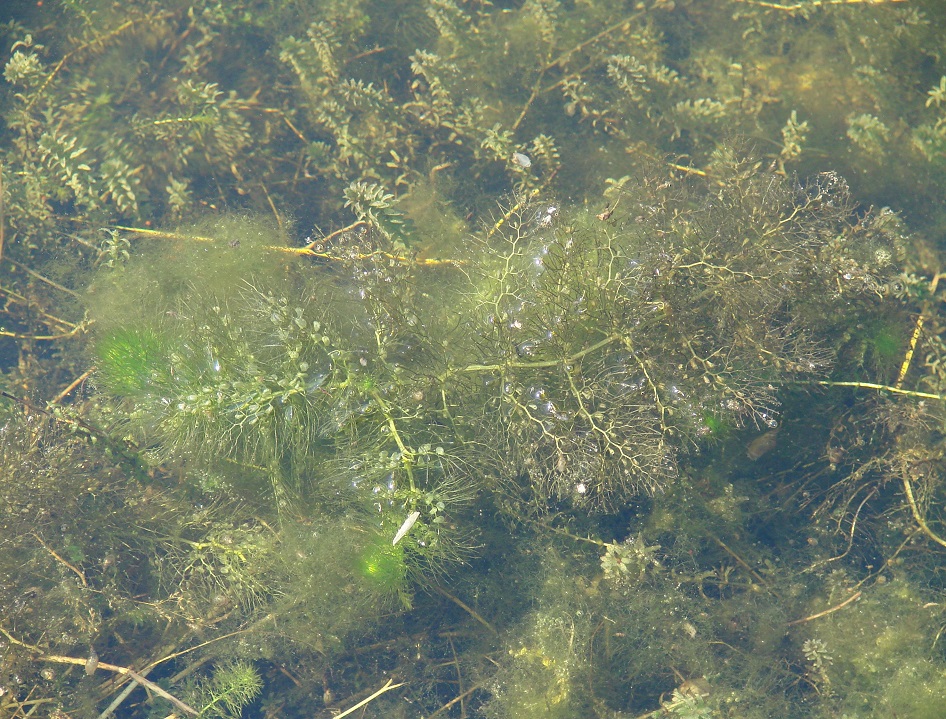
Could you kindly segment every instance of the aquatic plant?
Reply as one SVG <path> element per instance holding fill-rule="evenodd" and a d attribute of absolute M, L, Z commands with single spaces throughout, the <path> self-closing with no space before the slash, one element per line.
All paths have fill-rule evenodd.
<path fill-rule="evenodd" d="M 24 716 L 53 702 L 72 715 L 163 713 L 290 716 L 353 709 L 378 716 L 773 716 L 932 712 L 941 705 L 939 636 L 946 378 L 938 250 L 912 230 L 938 227 L 943 145 L 941 32 L 931 3 L 717 2 L 480 3 L 443 0 L 194 3 L 157 8 L 148 0 L 73 0 L 35 5 L 0 29 L 4 69 L 0 163 L 0 325 L 2 593 L 0 688 L 4 707 Z"/>
<path fill-rule="evenodd" d="M 198 717 L 240 717 L 244 708 L 261 692 L 263 684 L 262 679 L 252 665 L 240 662 L 233 662 L 214 669 L 212 676 L 208 680 L 198 684 L 193 693 L 198 701 L 192 701 L 193 705 L 200 708 Z"/>
<path fill-rule="evenodd" d="M 166 346 L 157 335 L 148 330 L 127 329 L 115 331 L 107 335 L 98 343 L 96 348 L 99 377 L 105 386 L 118 395 L 125 395 L 143 391 L 167 367 L 167 358 L 163 351 Z"/>
<path fill-rule="evenodd" d="M 585 214 L 566 215 L 553 205 L 517 204 L 481 241 L 471 314 L 483 360 L 450 369 L 448 377 L 471 373 L 490 377 L 481 427 L 507 448 L 505 475 L 528 474 L 537 494 L 606 506 L 620 505 L 636 492 L 660 490 L 673 478 L 680 453 L 698 445 L 714 430 L 705 418 L 735 426 L 776 427 L 779 384 L 828 372 L 834 350 L 825 340 L 833 325 L 844 322 L 832 302 L 851 302 L 869 308 L 892 270 L 900 239 L 888 230 L 883 215 L 852 221 L 847 186 L 833 174 L 798 187 L 764 171 L 758 163 L 743 163 L 720 155 L 712 187 L 622 180 L 612 195 L 622 211 L 605 222 Z"/>

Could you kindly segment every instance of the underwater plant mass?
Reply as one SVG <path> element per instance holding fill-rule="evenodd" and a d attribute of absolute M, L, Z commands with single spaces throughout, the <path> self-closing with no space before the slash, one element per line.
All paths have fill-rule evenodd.
<path fill-rule="evenodd" d="M 194 2 L 64 0 L 11 4 L 0 13 L 0 295 L 0 717 L 449 717 L 477 719 L 941 717 L 946 701 L 944 465 L 946 366 L 941 293 L 946 73 L 937 3 L 907 0 L 624 0 Z"/>

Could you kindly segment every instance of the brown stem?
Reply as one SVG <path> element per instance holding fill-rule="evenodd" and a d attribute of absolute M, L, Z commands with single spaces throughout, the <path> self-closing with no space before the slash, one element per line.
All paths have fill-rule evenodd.
<path fill-rule="evenodd" d="M 156 684 L 152 682 L 130 668 L 103 662 L 99 662 L 97 668 L 122 674 L 130 677 L 143 686 L 169 701 L 182 711 L 193 716 L 200 715 L 198 711 L 178 699 Z M 87 658 L 77 658 L 66 656 L 46 654 L 39 648 L 16 639 L 4 629 L 0 627 L 0 632 L 13 644 L 23 647 L 38 655 L 38 660 L 54 663 L 78 665 L 85 667 L 87 663 Z"/>

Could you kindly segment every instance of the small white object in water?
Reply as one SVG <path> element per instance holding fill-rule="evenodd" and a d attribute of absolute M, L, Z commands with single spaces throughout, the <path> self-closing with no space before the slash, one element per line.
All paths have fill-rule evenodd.
<path fill-rule="evenodd" d="M 512 159 L 515 164 L 519 165 L 524 168 L 528 168 L 531 167 L 532 162 L 530 158 L 526 155 L 518 152 L 513 152 Z"/>
<path fill-rule="evenodd" d="M 85 666 L 85 673 L 90 676 L 94 674 L 99 664 L 99 658 L 94 648 L 92 648 L 86 661 Z"/>
<path fill-rule="evenodd" d="M 413 511 L 405 520 L 395 535 L 392 542 L 392 546 L 397 544 L 410 530 L 420 516 L 420 511 Z"/>

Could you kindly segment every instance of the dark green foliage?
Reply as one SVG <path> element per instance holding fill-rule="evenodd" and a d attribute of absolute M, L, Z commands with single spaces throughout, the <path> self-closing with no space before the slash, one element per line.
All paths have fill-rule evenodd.
<path fill-rule="evenodd" d="M 143 486 L 101 447 L 91 445 L 86 437 L 65 432 L 48 418 L 5 417 L 0 444 L 3 484 L 0 493 L 0 521 L 5 539 L 0 556 L 0 572 L 3 576 L 1 601 L 5 608 L 3 628 L 38 648 L 20 655 L 6 645 L 0 683 L 7 687 L 23 682 L 38 681 L 43 666 L 29 661 L 39 653 L 88 655 L 90 645 L 117 662 L 126 661 L 128 650 L 115 644 L 114 634 L 145 643 L 155 640 L 172 614 L 167 597 L 158 592 L 159 572 L 149 559 L 162 550 L 158 532 L 169 532 L 189 514 L 185 505 L 154 487 Z M 72 691 L 63 684 L 57 685 L 64 696 Z M 141 596 L 151 597 L 147 604 L 140 601 Z M 74 689 L 80 697 L 87 691 Z"/>
<path fill-rule="evenodd" d="M 845 358 L 851 366 L 861 366 L 868 376 L 889 381 L 894 380 L 903 360 L 904 347 L 908 345 L 910 325 L 899 311 L 871 318 L 853 329 L 848 346 L 850 356 Z"/>
<path fill-rule="evenodd" d="M 350 208 L 359 221 L 363 221 L 390 241 L 400 240 L 403 245 L 405 219 L 394 207 L 394 195 L 386 193 L 380 185 L 357 182 L 351 184 L 345 191 L 345 206 Z"/>
<path fill-rule="evenodd" d="M 693 492 L 686 469 L 723 427 L 776 427 L 779 392 L 790 382 L 827 375 L 838 347 L 831 335 L 853 306 L 866 316 L 883 314 L 882 289 L 901 250 L 901 236 L 886 213 L 854 215 L 846 185 L 832 174 L 801 184 L 765 171 L 759 164 L 718 155 L 712 182 L 664 183 L 647 177 L 615 183 L 616 211 L 605 218 L 522 200 L 457 253 L 458 265 L 431 270 L 400 256 L 401 240 L 364 207 L 358 214 L 370 227 L 350 229 L 328 265 L 287 271 L 281 280 L 204 290 L 230 261 L 228 254 L 206 254 L 203 263 L 174 265 L 181 250 L 174 244 L 99 270 L 97 319 L 107 329 L 96 344 L 103 376 L 100 412 L 118 420 L 157 466 L 178 466 L 195 491 L 245 497 L 257 505 L 257 516 L 222 519 L 223 504 L 185 520 L 173 534 L 158 533 L 157 586 L 190 622 L 219 613 L 275 614 L 281 626 L 260 636 L 270 656 L 289 644 L 323 656 L 342 652 L 348 643 L 383 625 L 383 612 L 411 610 L 420 592 L 458 571 L 479 540 L 469 508 L 478 496 L 499 507 L 504 523 L 529 522 L 530 542 L 541 544 L 541 526 L 565 506 L 573 521 L 667 491 L 672 500 L 654 531 L 686 516 L 693 534 L 676 540 L 695 548 L 710 535 L 740 525 L 747 497 L 720 479 L 704 501 L 682 500 Z M 676 685 L 666 677 L 667 666 L 685 666 L 687 677 L 718 673 L 711 642 L 724 641 L 755 653 L 754 638 L 727 636 L 726 616 L 764 612 L 745 585 L 730 584 L 731 568 L 700 569 L 687 566 L 682 546 L 664 558 L 663 543 L 619 527 L 616 541 L 592 540 L 603 552 L 560 571 L 578 577 L 572 589 L 548 579 L 549 603 L 535 609 L 535 640 L 519 639 L 490 709 L 497 716 L 590 710 L 595 706 L 639 713 Z M 715 679 L 720 686 L 740 686 L 740 671 L 753 677 L 742 701 L 764 703 L 768 694 L 791 691 L 759 658 Z M 124 313 L 135 296 L 137 277 L 146 277 L 150 303 Z M 682 694 L 676 706 L 702 711 L 722 706 L 717 698 L 692 707 Z M 598 672 L 639 688 L 615 693 Z M 700 548 L 700 568 L 720 556 Z M 675 645 L 681 633 L 701 637 L 697 642 Z M 379 208 L 391 198 L 366 190 Z M 680 597 L 671 588 L 681 582 L 694 589 Z M 581 615 L 580 627 L 554 624 Z M 280 285 L 299 288 L 291 295 L 272 291 Z M 695 617 L 680 624 L 663 620 L 670 616 Z M 749 585 L 767 584 L 751 572 Z"/>

